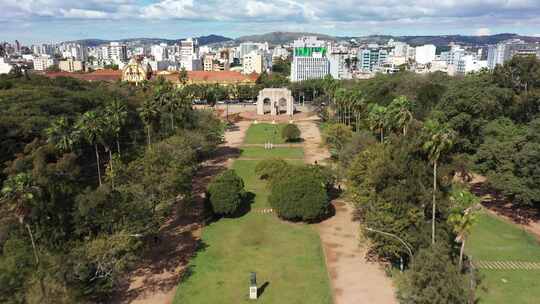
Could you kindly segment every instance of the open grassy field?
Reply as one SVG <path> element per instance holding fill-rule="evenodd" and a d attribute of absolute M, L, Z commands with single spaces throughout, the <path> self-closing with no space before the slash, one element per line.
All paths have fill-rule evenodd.
<path fill-rule="evenodd" d="M 257 124 L 252 124 L 247 131 L 245 139 L 245 144 L 263 144 L 269 142 L 276 144 L 280 144 L 285 143 L 281 136 L 281 131 L 285 124 L 278 124 L 261 123 Z"/>
<path fill-rule="evenodd" d="M 245 182 L 246 190 L 255 194 L 254 201 L 251 205 L 251 211 L 239 218 L 225 218 L 211 224 L 203 229 L 202 239 L 204 247 L 190 263 L 191 274 L 178 286 L 174 304 L 191 304 L 208 303 L 225 304 L 250 303 L 248 296 L 249 274 L 253 271 L 257 272 L 258 286 L 265 286 L 257 303 L 274 304 L 329 304 L 333 301 L 319 236 L 314 227 L 305 224 L 287 223 L 270 214 L 256 213 L 254 209 L 269 207 L 267 200 L 269 194 L 265 182 L 256 178 L 254 170 L 259 160 L 236 160 L 232 166 Z M 261 150 L 249 148 L 251 157 L 264 159 L 267 155 Z M 301 156 L 295 149 L 291 148 L 293 154 Z M 303 163 L 300 159 L 292 162 Z M 256 124 L 250 128 L 261 126 Z"/>
<path fill-rule="evenodd" d="M 260 159 L 269 158 L 274 158 L 297 159 L 301 159 L 304 157 L 303 148 L 290 148 L 280 147 L 269 149 L 264 149 L 264 147 L 242 147 L 241 150 L 241 157 L 250 158 L 262 158 Z"/>
<path fill-rule="evenodd" d="M 477 261 L 513 261 L 540 262 L 540 245 L 534 236 L 512 224 L 487 213 L 483 213 L 479 215 L 478 221 L 473 228 L 468 242 L 467 253 Z M 540 270 L 495 270 L 481 269 L 484 290 L 479 290 L 480 303 L 493 304 L 505 303 L 524 304 L 540 303 Z"/>

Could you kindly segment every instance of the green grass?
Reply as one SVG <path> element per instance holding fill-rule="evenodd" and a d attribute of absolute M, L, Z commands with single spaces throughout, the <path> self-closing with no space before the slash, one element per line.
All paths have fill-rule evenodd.
<path fill-rule="evenodd" d="M 263 144 L 269 142 L 276 144 L 281 144 L 285 143 L 284 139 L 281 136 L 281 131 L 285 124 L 276 124 L 260 123 L 258 124 L 252 124 L 248 130 L 247 129 L 246 136 L 244 142 L 247 144 Z"/>
<path fill-rule="evenodd" d="M 302 224 L 294 224 L 282 221 L 272 215 L 251 212 L 239 218 L 225 218 L 211 224 L 203 229 L 202 240 L 206 247 L 189 262 L 191 274 L 178 286 L 174 302 L 176 304 L 214 303 L 221 304 L 254 303 L 247 299 L 248 293 L 249 274 L 253 271 L 257 272 L 258 287 L 268 281 L 268 284 L 260 298 L 255 302 L 269 304 L 328 304 L 332 302 L 331 291 L 323 254 L 318 233 L 313 226 Z M 255 175 L 254 170 L 259 160 L 236 160 L 232 166 L 245 182 L 246 190 L 255 194 L 254 202 L 251 209 L 268 207 L 268 190 L 264 181 L 259 180 Z M 275 157 L 275 155 L 267 155 L 251 148 L 243 149 L 260 157 Z M 291 148 L 292 152 L 278 152 L 287 154 L 303 156 L 301 151 Z M 301 159 L 290 162 L 303 163 Z"/>
<path fill-rule="evenodd" d="M 271 149 L 264 149 L 264 147 L 243 147 L 241 153 L 241 157 L 252 158 L 274 158 L 297 159 L 301 159 L 304 157 L 303 148 L 291 148 L 279 147 Z"/>
<path fill-rule="evenodd" d="M 540 245 L 532 235 L 512 224 L 488 214 L 481 212 L 468 240 L 467 252 L 475 260 L 498 261 L 519 261 L 540 262 Z M 479 291 L 480 303 L 492 304 L 507 303 L 519 304 L 540 303 L 540 270 L 493 270 L 481 269 L 483 277 L 482 287 Z"/>

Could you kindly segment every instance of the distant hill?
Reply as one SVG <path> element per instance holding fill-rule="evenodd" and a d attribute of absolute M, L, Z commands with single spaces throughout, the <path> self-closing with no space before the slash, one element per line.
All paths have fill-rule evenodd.
<path fill-rule="evenodd" d="M 276 45 L 285 44 L 293 41 L 303 36 L 316 36 L 320 39 L 325 40 L 336 41 L 338 38 L 331 36 L 322 34 L 301 32 L 272 32 L 267 34 L 255 35 L 243 36 L 234 40 L 237 42 L 267 42 L 270 44 Z"/>
<path fill-rule="evenodd" d="M 71 41 L 66 41 L 69 43 L 77 43 L 91 47 L 109 43 L 114 41 L 129 44 L 150 45 L 155 44 L 166 43 L 171 45 L 177 43 L 186 38 L 176 39 L 152 38 L 129 38 L 125 39 L 112 40 L 94 39 L 87 39 Z M 234 40 L 227 37 L 216 35 L 209 35 L 207 36 L 196 37 L 200 45 L 205 45 L 217 43 L 221 43 L 226 42 Z"/>
<path fill-rule="evenodd" d="M 463 45 L 485 45 L 496 44 L 502 41 L 513 39 L 521 39 L 527 42 L 540 42 L 540 37 L 521 36 L 521 35 L 509 33 L 503 33 L 501 34 L 482 36 L 447 35 L 431 36 L 399 36 L 377 35 L 362 37 L 356 37 L 357 41 L 378 42 L 385 42 L 391 39 L 402 41 L 414 46 L 426 44 L 433 44 L 437 46 L 446 46 L 452 42 Z"/>
<path fill-rule="evenodd" d="M 484 36 L 448 35 L 418 36 L 403 36 L 377 35 L 354 37 L 337 37 L 322 34 L 297 32 L 272 32 L 267 34 L 243 36 L 234 40 L 237 42 L 244 42 L 248 41 L 255 42 L 268 42 L 275 45 L 288 43 L 303 36 L 316 36 L 323 40 L 340 41 L 355 39 L 359 42 L 374 43 L 385 43 L 390 39 L 405 42 L 414 46 L 426 44 L 433 44 L 437 46 L 446 46 L 452 42 L 463 45 L 482 45 L 495 44 L 502 41 L 510 39 L 521 39 L 528 42 L 540 42 L 540 37 L 523 36 L 516 34 L 506 33 Z"/>

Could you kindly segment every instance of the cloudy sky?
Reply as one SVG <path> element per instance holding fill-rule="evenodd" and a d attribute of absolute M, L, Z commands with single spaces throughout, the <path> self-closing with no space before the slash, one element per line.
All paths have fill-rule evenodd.
<path fill-rule="evenodd" d="M 505 32 L 510 32 L 531 35 L 540 35 L 540 0 L 0 0 L 0 41 L 18 39 L 26 43 L 35 42 L 51 42 L 73 39 L 92 38 L 115 39 L 133 37 L 150 37 L 179 38 L 212 34 L 218 34 L 234 38 L 245 34 L 257 34 L 275 31 L 307 31 L 338 35 L 360 36 L 374 34 L 414 35 L 449 34 L 475 34 L 482 35 Z"/>

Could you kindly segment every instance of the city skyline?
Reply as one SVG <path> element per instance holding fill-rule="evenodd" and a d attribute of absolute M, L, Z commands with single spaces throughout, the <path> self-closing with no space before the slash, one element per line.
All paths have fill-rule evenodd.
<path fill-rule="evenodd" d="M 60 0 L 26 1 L 2 0 L 3 9 L 0 13 L 0 25 L 3 29 L 0 40 L 18 40 L 24 43 L 39 43 L 92 38 L 113 40 L 136 37 L 155 37 L 172 39 L 213 34 L 234 38 L 244 35 L 265 33 L 273 31 L 312 32 L 340 36 L 360 36 L 376 34 L 401 35 L 447 35 L 452 34 L 475 35 L 485 35 L 501 33 L 514 33 L 532 36 L 540 36 L 540 3 L 526 0 L 473 0 L 466 3 L 452 0 L 434 2 L 430 1 L 395 0 L 371 1 L 342 1 L 338 7 L 331 1 L 297 1 L 287 0 L 261 1 L 250 0 L 232 1 L 156 0 L 117 0 L 101 1 L 93 0 L 82 3 Z"/>

